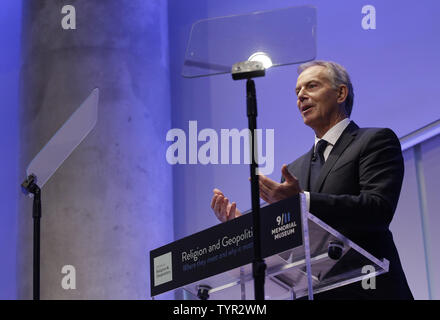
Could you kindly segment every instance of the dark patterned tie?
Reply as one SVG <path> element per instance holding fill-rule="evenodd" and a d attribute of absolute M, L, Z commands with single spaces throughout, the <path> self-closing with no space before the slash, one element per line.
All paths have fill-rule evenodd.
<path fill-rule="evenodd" d="M 328 142 L 324 140 L 320 139 L 322 140 L 319 140 L 315 148 L 315 150 L 314 154 L 312 158 L 310 170 L 310 189 L 313 190 L 320 173 L 320 171 L 325 162 L 324 155 L 324 151 L 328 144 Z"/>

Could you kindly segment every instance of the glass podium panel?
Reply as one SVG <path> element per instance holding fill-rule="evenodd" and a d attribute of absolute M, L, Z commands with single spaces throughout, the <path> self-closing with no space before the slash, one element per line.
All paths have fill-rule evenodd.
<path fill-rule="evenodd" d="M 26 170 L 27 177 L 31 175 L 36 176 L 36 184 L 41 188 L 61 165 L 78 145 L 84 140 L 97 123 L 98 111 L 99 89 L 95 88 L 85 100 L 56 133 L 30 163 Z"/>
<path fill-rule="evenodd" d="M 264 57 L 273 66 L 279 66 L 309 61 L 314 59 L 316 55 L 316 9 L 312 6 L 299 6 L 289 8 L 248 14 L 223 17 L 201 20 L 193 24 L 187 47 L 182 73 L 184 77 L 191 78 L 212 75 L 230 73 L 233 65 L 236 63 Z"/>

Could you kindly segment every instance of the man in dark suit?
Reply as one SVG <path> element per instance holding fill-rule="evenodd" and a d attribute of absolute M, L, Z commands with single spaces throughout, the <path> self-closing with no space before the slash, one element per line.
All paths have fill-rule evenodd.
<path fill-rule="evenodd" d="M 316 295 L 316 299 L 413 299 L 412 295 L 407 283 L 389 227 L 395 211 L 400 193 L 404 171 L 404 166 L 400 144 L 398 139 L 391 129 L 375 128 L 359 128 L 354 122 L 349 120 L 353 104 L 353 88 L 346 69 L 334 62 L 314 61 L 299 66 L 296 90 L 298 107 L 305 124 L 315 131 L 315 143 L 311 150 L 287 166 L 282 167 L 282 182 L 278 183 L 260 174 L 260 197 L 270 204 L 299 193 L 304 193 L 307 200 L 307 207 L 310 212 L 378 258 L 387 258 L 390 262 L 390 268 L 388 273 L 378 276 L 376 280 L 376 289 L 364 290 L 359 282 Z M 242 214 L 234 202 L 230 203 L 220 190 L 215 188 L 211 206 L 217 216 L 222 222 Z"/>

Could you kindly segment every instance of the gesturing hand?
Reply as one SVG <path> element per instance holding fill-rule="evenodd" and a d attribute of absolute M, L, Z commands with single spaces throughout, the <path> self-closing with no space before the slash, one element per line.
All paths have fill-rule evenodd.
<path fill-rule="evenodd" d="M 218 189 L 213 189 L 214 195 L 211 202 L 211 206 L 216 216 L 221 222 L 225 222 L 241 215 L 241 213 L 236 207 L 236 203 L 234 202 L 230 203 L 229 199 L 225 197 L 223 193 Z"/>
<path fill-rule="evenodd" d="M 265 201 L 269 203 L 273 203 L 290 197 L 299 193 L 302 192 L 298 181 L 296 177 L 292 176 L 288 170 L 287 165 L 284 164 L 281 170 L 283 176 L 285 180 L 283 183 L 278 183 L 265 176 L 260 173 L 259 177 L 260 197 Z"/>

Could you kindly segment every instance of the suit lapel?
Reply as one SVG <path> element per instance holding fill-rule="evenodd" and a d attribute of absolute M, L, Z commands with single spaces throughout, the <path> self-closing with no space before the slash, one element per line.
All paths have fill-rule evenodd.
<path fill-rule="evenodd" d="M 309 175 L 310 169 L 310 165 L 311 161 L 314 151 L 314 146 L 312 146 L 312 147 L 308 153 L 307 153 L 303 159 L 303 162 L 301 163 L 299 175 L 297 178 L 299 179 L 300 185 L 304 190 L 310 190 L 310 173 Z"/>
<path fill-rule="evenodd" d="M 356 134 L 359 127 L 352 121 L 347 127 L 337 141 L 335 145 L 329 155 L 321 170 L 320 174 L 316 182 L 316 186 L 311 186 L 311 191 L 319 192 L 321 189 L 324 182 L 330 171 L 344 151 L 354 139 Z M 310 161 L 309 163 L 309 171 L 310 173 Z"/>

